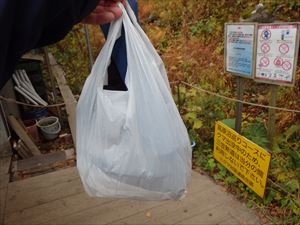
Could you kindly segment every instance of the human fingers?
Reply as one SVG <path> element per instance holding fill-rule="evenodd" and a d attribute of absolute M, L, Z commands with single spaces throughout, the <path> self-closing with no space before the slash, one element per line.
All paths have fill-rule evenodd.
<path fill-rule="evenodd" d="M 117 3 L 120 2 L 126 2 L 123 0 L 101 0 L 95 10 L 87 17 L 82 21 L 83 23 L 94 24 L 102 24 L 109 23 L 119 18 L 122 14 L 122 10 L 118 7 Z"/>
<path fill-rule="evenodd" d="M 109 23 L 115 20 L 115 17 L 113 13 L 109 12 L 104 12 L 106 13 L 98 14 L 91 14 L 82 21 L 84 23 L 98 25 Z"/>

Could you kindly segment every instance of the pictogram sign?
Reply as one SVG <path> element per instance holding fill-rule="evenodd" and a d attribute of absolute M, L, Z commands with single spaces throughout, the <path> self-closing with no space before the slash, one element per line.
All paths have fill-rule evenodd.
<path fill-rule="evenodd" d="M 256 59 L 255 75 L 254 76 L 255 80 L 259 82 L 270 83 L 274 84 L 291 86 L 294 85 L 297 63 L 298 52 L 299 46 L 299 23 L 281 23 L 277 24 L 276 23 L 272 24 L 258 24 L 257 38 Z"/>

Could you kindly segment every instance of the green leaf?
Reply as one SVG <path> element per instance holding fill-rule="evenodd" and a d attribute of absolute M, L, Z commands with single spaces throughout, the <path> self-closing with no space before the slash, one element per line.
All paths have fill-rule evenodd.
<path fill-rule="evenodd" d="M 286 173 L 280 173 L 277 177 L 277 179 L 278 181 L 283 183 L 284 182 L 288 179 L 288 175 L 287 177 Z"/>
<path fill-rule="evenodd" d="M 282 196 L 280 192 L 277 192 L 275 198 L 275 200 L 280 201 L 282 198 Z"/>
<path fill-rule="evenodd" d="M 246 137 L 258 145 L 264 148 L 266 148 L 268 143 L 267 132 L 263 124 L 258 122 L 254 123 L 251 123 L 247 125 L 243 132 Z"/>
<path fill-rule="evenodd" d="M 225 181 L 226 184 L 231 185 L 237 182 L 238 181 L 237 177 L 233 176 L 230 176 L 226 178 Z"/>
<path fill-rule="evenodd" d="M 275 199 L 276 195 L 276 191 L 272 190 L 271 190 L 267 196 L 263 201 L 265 205 L 268 205 L 269 204 Z"/>
<path fill-rule="evenodd" d="M 252 207 L 253 209 L 253 204 L 254 206 L 253 201 L 248 201 L 247 203 L 247 207 L 251 209 Z"/>
<path fill-rule="evenodd" d="M 235 129 L 235 119 L 226 119 L 221 121 L 223 122 L 223 123 L 232 129 Z"/>
<path fill-rule="evenodd" d="M 292 210 L 296 215 L 300 215 L 300 210 L 299 205 L 296 204 L 295 200 L 290 200 L 287 206 L 288 206 L 288 208 Z"/>
<path fill-rule="evenodd" d="M 215 180 L 222 180 L 225 178 L 220 174 L 216 174 L 213 176 Z"/>
<path fill-rule="evenodd" d="M 192 112 L 188 112 L 190 113 L 187 113 L 184 117 L 189 120 L 191 120 L 189 119 L 195 120 L 197 117 L 196 113 Z"/>
<path fill-rule="evenodd" d="M 281 153 L 282 151 L 282 150 L 279 145 L 280 140 L 277 138 L 275 138 L 272 150 L 273 153 Z"/>
<path fill-rule="evenodd" d="M 226 169 L 222 164 L 218 163 L 217 166 L 220 171 L 226 171 Z"/>
<path fill-rule="evenodd" d="M 296 191 L 299 190 L 299 181 L 295 179 L 288 181 L 285 185 L 285 187 L 289 190 L 287 191 L 294 192 Z"/>
<path fill-rule="evenodd" d="M 299 131 L 300 131 L 300 125 L 295 125 L 291 126 L 285 133 L 286 139 L 287 142 L 288 140 L 291 136 Z"/>
<path fill-rule="evenodd" d="M 197 120 L 194 122 L 193 129 L 199 129 L 203 127 L 203 122 L 199 120 Z"/>
<path fill-rule="evenodd" d="M 300 215 L 300 208 L 296 206 L 296 207 L 293 208 L 293 212 L 297 215 Z"/>
<path fill-rule="evenodd" d="M 289 199 L 285 198 L 280 201 L 281 205 L 282 208 L 286 207 L 288 205 L 289 201 Z"/>
<path fill-rule="evenodd" d="M 214 159 L 210 159 L 209 161 L 208 159 L 207 165 L 208 166 L 206 166 L 209 171 L 213 171 L 215 169 L 216 165 L 215 160 Z"/>
<path fill-rule="evenodd" d="M 293 150 L 288 150 L 287 152 L 291 158 L 292 167 L 295 169 L 300 167 L 300 153 L 297 152 Z"/>

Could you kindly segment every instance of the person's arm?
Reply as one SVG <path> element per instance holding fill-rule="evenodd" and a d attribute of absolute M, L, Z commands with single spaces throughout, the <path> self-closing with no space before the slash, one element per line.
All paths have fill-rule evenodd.
<path fill-rule="evenodd" d="M 12 74 L 16 64 L 20 57 L 26 52 L 32 49 L 55 43 L 63 38 L 72 28 L 76 24 L 85 19 L 87 23 L 94 22 L 98 24 L 107 22 L 120 16 L 114 9 L 109 11 L 111 9 L 110 5 L 119 0 L 88 0 L 0 0 L 0 26 L 2 30 L 0 37 L 0 90 Z M 91 12 L 100 4 L 106 4 L 109 2 L 108 6 L 103 10 Z M 110 17 L 112 12 L 115 17 Z M 108 13 L 104 12 L 108 9 Z"/>

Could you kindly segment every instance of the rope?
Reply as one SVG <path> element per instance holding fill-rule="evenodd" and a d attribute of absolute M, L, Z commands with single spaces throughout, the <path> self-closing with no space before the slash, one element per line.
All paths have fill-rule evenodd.
<path fill-rule="evenodd" d="M 267 180 L 276 187 L 287 194 L 295 198 L 295 199 L 299 199 L 299 197 L 298 197 L 294 194 L 288 191 L 280 185 L 276 183 L 272 180 L 269 178 Z"/>
<path fill-rule="evenodd" d="M 241 103 L 247 105 L 263 108 L 289 112 L 294 113 L 300 113 L 300 110 L 296 110 L 285 108 L 271 106 L 253 103 L 232 98 L 226 96 L 210 91 L 204 89 L 200 87 L 198 87 L 183 81 L 171 81 L 170 84 L 184 84 L 184 85 L 195 89 L 201 92 L 217 97 L 230 101 L 235 102 Z M 0 100 L 25 106 L 39 108 L 45 108 L 60 107 L 69 104 L 77 103 L 76 101 L 72 102 L 62 103 L 55 104 L 46 106 L 29 104 L 14 100 L 15 99 L 8 98 L 1 96 L 0 95 Z"/>
<path fill-rule="evenodd" d="M 300 110 L 296 110 L 284 108 L 271 106 L 259 104 L 249 102 L 236 99 L 225 96 L 214 92 L 203 89 L 199 87 L 195 86 L 183 81 L 179 81 L 178 84 L 180 84 L 180 83 L 192 88 L 193 88 L 201 92 L 203 92 L 207 94 L 221 98 L 229 101 L 241 103 L 247 105 L 263 108 L 272 109 L 276 110 L 289 112 L 294 113 L 300 113 Z"/>
<path fill-rule="evenodd" d="M 62 103 L 50 105 L 47 106 L 39 105 L 28 104 L 23 102 L 17 101 L 11 98 L 7 98 L 2 96 L 0 96 L 0 100 L 2 100 L 9 103 L 14 103 L 20 105 L 31 107 L 40 108 L 48 108 L 59 107 L 64 106 L 68 103 Z M 76 103 L 76 101 L 75 101 L 72 103 Z"/>

